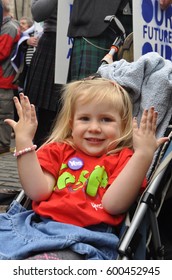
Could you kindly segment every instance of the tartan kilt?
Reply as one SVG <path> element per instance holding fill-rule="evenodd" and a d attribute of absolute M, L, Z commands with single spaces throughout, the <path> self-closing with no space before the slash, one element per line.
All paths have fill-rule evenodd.
<path fill-rule="evenodd" d="M 82 79 L 89 76 L 90 75 L 97 72 L 98 68 L 101 64 L 101 61 L 108 52 L 109 52 L 110 48 L 116 37 L 115 33 L 111 30 L 109 28 L 103 32 L 100 36 L 92 38 L 87 38 L 79 37 L 74 39 L 74 43 L 71 56 L 68 77 L 68 82 L 70 81 Z"/>
<path fill-rule="evenodd" d="M 42 35 L 39 41 L 38 46 L 32 58 L 30 66 L 26 84 L 25 93 L 29 98 L 31 103 L 40 108 L 53 111 L 57 111 L 57 108 L 59 104 L 60 94 L 60 85 L 54 85 L 55 68 L 55 62 L 56 40 L 56 32 L 47 32 Z"/>

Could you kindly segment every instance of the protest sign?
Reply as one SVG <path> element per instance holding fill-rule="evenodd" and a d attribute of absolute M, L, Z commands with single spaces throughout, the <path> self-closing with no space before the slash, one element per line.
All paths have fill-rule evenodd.
<path fill-rule="evenodd" d="M 167 9 L 163 11 L 160 7 L 159 0 L 133 0 L 133 30 L 134 38 L 133 36 L 134 44 L 134 60 L 137 60 L 140 56 L 152 51 L 157 52 L 163 57 L 168 60 L 172 60 L 172 5 Z"/>
<path fill-rule="evenodd" d="M 58 2 L 57 23 L 57 27 L 56 46 L 56 50 L 55 71 L 55 83 L 58 84 L 65 84 L 67 80 L 67 77 L 69 65 L 70 56 L 72 48 L 72 38 L 67 37 L 67 33 L 69 22 L 71 10 L 72 8 L 73 0 L 59 0 Z"/>

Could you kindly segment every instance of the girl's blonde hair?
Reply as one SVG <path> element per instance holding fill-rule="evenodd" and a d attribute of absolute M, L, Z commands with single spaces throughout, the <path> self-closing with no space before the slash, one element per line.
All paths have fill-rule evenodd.
<path fill-rule="evenodd" d="M 88 79 L 77 81 L 72 82 L 65 85 L 64 86 L 61 99 L 62 103 L 62 108 L 55 123 L 51 134 L 46 143 L 55 142 L 65 142 L 70 144 L 75 148 L 72 138 L 71 119 L 72 121 L 74 116 L 75 110 L 75 105 L 78 100 L 89 106 L 89 102 L 95 102 L 96 104 L 103 103 L 107 102 L 114 105 L 114 110 L 117 110 L 120 115 L 122 121 L 121 136 L 120 138 L 113 141 L 109 146 L 107 150 L 108 154 L 116 152 L 120 150 L 124 147 L 132 148 L 132 104 L 129 96 L 126 90 L 125 90 L 119 85 L 115 82 L 102 78 L 97 78 L 95 79 Z"/>

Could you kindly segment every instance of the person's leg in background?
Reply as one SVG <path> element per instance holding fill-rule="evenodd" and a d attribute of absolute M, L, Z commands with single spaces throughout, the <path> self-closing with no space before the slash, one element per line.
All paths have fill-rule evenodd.
<path fill-rule="evenodd" d="M 15 105 L 14 106 L 14 120 L 17 122 L 19 119 Z M 19 100 L 19 89 L 15 89 L 13 90 L 14 96 L 16 96 Z M 11 139 L 14 139 L 15 138 L 15 134 L 13 130 L 13 128 L 11 134 Z"/>
<path fill-rule="evenodd" d="M 57 112 L 44 109 L 40 108 L 37 108 L 37 110 L 38 126 L 34 139 L 34 144 L 36 144 L 38 148 L 45 142 L 47 137 L 48 137 L 50 131 L 54 120 L 56 116 Z"/>
<path fill-rule="evenodd" d="M 38 148 L 46 141 L 49 135 L 52 128 L 54 122 L 61 109 L 61 96 L 62 84 L 55 84 L 54 83 L 51 97 L 49 100 L 49 108 L 43 108 L 36 106 L 37 117 L 38 121 L 38 125 L 36 133 L 34 139 L 34 144 L 36 144 Z"/>
<path fill-rule="evenodd" d="M 18 117 L 17 111 L 15 107 L 15 104 L 14 106 L 14 120 L 17 122 L 19 118 Z M 13 92 L 15 97 L 16 96 L 18 99 L 19 97 L 19 90 L 18 89 L 14 89 Z"/>

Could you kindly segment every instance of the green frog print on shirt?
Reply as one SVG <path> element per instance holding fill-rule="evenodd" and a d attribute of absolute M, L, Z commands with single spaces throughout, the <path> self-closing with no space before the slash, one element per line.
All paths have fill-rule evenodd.
<path fill-rule="evenodd" d="M 63 170 L 68 169 L 68 165 L 63 163 L 60 170 L 64 172 L 58 177 L 56 188 L 60 190 L 64 189 L 69 183 L 74 185 L 72 188 L 73 191 L 77 191 L 77 190 L 86 186 L 85 190 L 87 194 L 93 197 L 97 196 L 98 189 L 99 187 L 104 188 L 106 188 L 108 183 L 108 176 L 104 166 L 101 166 L 97 165 L 91 173 L 87 170 L 82 170 L 78 179 L 76 182 L 76 178 L 73 171 L 72 170 L 72 175 L 69 171 L 65 171 Z"/>

